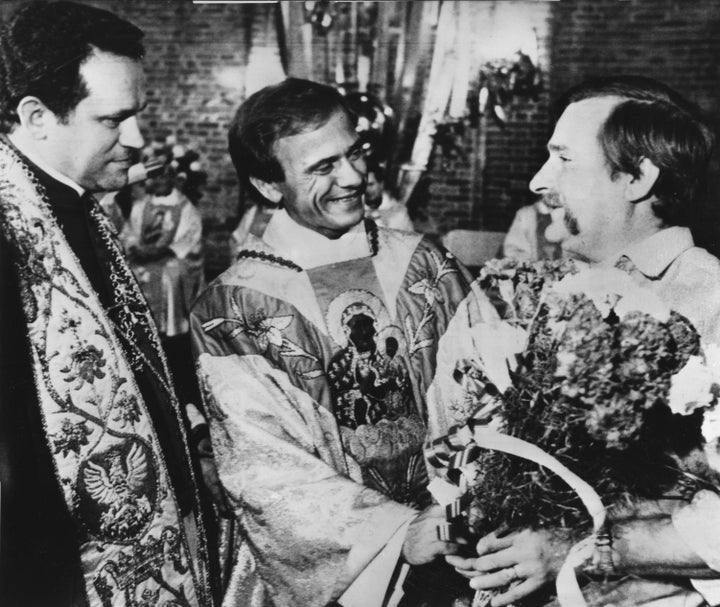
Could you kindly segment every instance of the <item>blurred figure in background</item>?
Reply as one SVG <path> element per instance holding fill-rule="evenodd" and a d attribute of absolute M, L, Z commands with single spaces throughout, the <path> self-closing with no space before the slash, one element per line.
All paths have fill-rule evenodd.
<path fill-rule="evenodd" d="M 386 189 L 385 177 L 388 160 L 393 156 L 392 152 L 396 138 L 393 110 L 378 97 L 366 92 L 353 92 L 344 96 L 364 153 L 367 170 L 364 199 L 365 217 L 373 219 L 378 226 L 406 231 L 415 231 L 402 198 L 398 192 Z"/>
<path fill-rule="evenodd" d="M 142 166 L 151 168 L 145 180 L 125 187 L 117 196 L 133 195 L 132 205 L 121 235 L 130 264 L 157 324 L 161 341 L 175 385 L 178 399 L 186 411 L 190 428 L 190 443 L 197 453 L 204 484 L 199 488 L 204 498 L 205 520 L 209 546 L 212 551 L 220 550 L 219 520 L 215 515 L 224 515 L 227 511 L 224 495 L 220 489 L 204 416 L 201 412 L 202 404 L 192 352 L 189 328 L 189 310 L 196 297 L 205 285 L 201 214 L 196 207 L 206 181 L 206 173 L 202 171 L 197 152 L 179 145 L 171 135 L 165 142 L 156 141 L 142 152 Z"/>
<path fill-rule="evenodd" d="M 148 164 L 141 162 L 141 150 L 132 150 L 132 157 L 133 164 L 128 171 L 128 183 L 123 188 L 105 193 L 98 202 L 110 221 L 118 235 L 122 234 L 125 225 L 129 218 L 134 201 L 145 196 L 145 187 L 144 183 L 147 178 L 156 175 L 165 169 L 165 160 L 156 160 Z"/>
<path fill-rule="evenodd" d="M 202 194 L 200 190 L 206 180 L 206 174 L 201 170 L 197 153 L 175 144 L 171 137 L 164 143 L 156 142 L 143 153 L 145 165 L 158 160 L 163 160 L 163 170 L 145 181 L 144 190 L 136 185 L 135 193 L 139 195 L 133 202 L 129 218 L 122 231 L 122 239 L 131 265 L 156 321 L 176 384 L 179 398 L 183 404 L 200 402 L 191 355 L 188 318 L 191 304 L 204 284 L 202 229 L 201 217 L 196 205 Z"/>
<path fill-rule="evenodd" d="M 505 238 L 503 245 L 503 256 L 525 261 L 550 260 L 560 259 L 563 255 L 562 243 L 568 235 L 564 220 L 564 210 L 560 208 L 551 208 L 541 200 L 533 204 L 521 207 L 517 212 Z"/>
<path fill-rule="evenodd" d="M 196 161 L 197 155 L 178 146 L 172 148 L 154 146 L 146 155 L 165 159 L 164 171 L 145 182 L 144 193 L 134 200 L 129 219 L 123 230 L 123 239 L 131 264 L 154 314 L 161 334 L 170 338 L 188 332 L 188 307 L 204 282 L 203 273 L 202 224 L 200 214 L 188 193 L 199 194 L 197 181 L 204 181 L 205 177 L 197 165 L 190 167 Z"/>
<path fill-rule="evenodd" d="M 262 238 L 264 232 L 274 212 L 280 207 L 267 202 L 261 196 L 257 195 L 258 200 L 252 203 L 244 212 L 238 225 L 231 234 L 230 243 L 233 262 L 236 258 L 240 251 L 244 249 L 249 235 L 251 235 L 257 238 Z"/>
<path fill-rule="evenodd" d="M 409 216 L 406 206 L 384 188 L 384 169 L 381 163 L 371 156 L 367 160 L 367 181 L 364 199 L 365 209 L 365 216 L 373 219 L 378 225 L 382 227 L 407 231 L 415 231 L 413 223 Z"/>

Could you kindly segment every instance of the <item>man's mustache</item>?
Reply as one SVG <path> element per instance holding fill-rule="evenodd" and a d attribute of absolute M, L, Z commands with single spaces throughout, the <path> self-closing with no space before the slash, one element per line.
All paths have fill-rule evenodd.
<path fill-rule="evenodd" d="M 560 199 L 559 194 L 555 192 L 544 192 L 542 198 L 542 202 L 552 209 L 556 208 L 560 208 L 562 205 Z"/>
<path fill-rule="evenodd" d="M 580 232 L 579 225 L 577 219 L 567 207 L 561 203 L 560 197 L 557 192 L 544 192 L 542 198 L 542 202 L 547 205 L 549 209 L 564 208 L 563 220 L 565 227 L 570 235 L 578 235 Z"/>

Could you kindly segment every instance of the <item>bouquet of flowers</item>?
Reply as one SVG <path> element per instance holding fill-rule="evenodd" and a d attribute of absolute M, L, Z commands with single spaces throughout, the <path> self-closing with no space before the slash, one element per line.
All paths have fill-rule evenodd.
<path fill-rule="evenodd" d="M 720 435 L 717 406 L 720 389 L 720 347 L 703 344 L 691 321 L 666 307 L 654 294 L 637 286 L 626 272 L 618 269 L 578 269 L 573 262 L 542 262 L 531 264 L 509 260 L 493 260 L 482 271 L 478 281 L 502 319 L 491 328 L 482 326 L 484 347 L 472 357 L 458 361 L 454 377 L 462 386 L 471 428 L 487 427 L 535 446 L 593 487 L 606 508 L 619 507 L 640 498 L 689 498 L 699 489 L 717 486 L 715 439 Z M 468 492 L 464 501 L 465 522 L 480 536 L 504 524 L 514 527 L 559 527 L 580 538 L 593 526 L 585 504 L 567 482 L 535 461 L 499 450 L 495 445 L 486 450 L 481 440 L 471 444 L 473 455 L 458 464 Z M 468 453 L 467 440 L 461 447 Z"/>

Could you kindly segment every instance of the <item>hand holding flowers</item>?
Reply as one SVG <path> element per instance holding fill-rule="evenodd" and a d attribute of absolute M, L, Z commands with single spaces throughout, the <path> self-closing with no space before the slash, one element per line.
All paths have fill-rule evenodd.
<path fill-rule="evenodd" d="M 458 362 L 455 380 L 464 387 L 466 409 L 473 426 L 489 422 L 501 432 L 535 445 L 589 483 L 610 509 L 662 497 L 689 499 L 701 488 L 715 488 L 720 459 L 715 446 L 720 435 L 720 413 L 716 408 L 720 389 L 720 348 L 703 344 L 689 320 L 668 309 L 654 294 L 637 287 L 628 275 L 618 269 L 577 269 L 566 263 L 523 264 L 501 260 L 487 265 L 479 280 L 501 316 L 502 322 L 472 329 L 483 337 L 475 355 Z M 474 577 L 473 586 L 485 589 L 508 585 L 510 572 L 521 581 L 493 598 L 492 605 L 505 605 L 535 590 L 557 575 L 558 566 L 571 546 L 591 530 L 590 520 L 576 493 L 547 468 L 497 449 L 486 451 L 480 437 L 472 446 L 478 454 L 461 471 L 473 499 L 464 516 L 480 539 L 478 559 L 447 558 L 463 574 Z M 525 530 L 502 538 L 487 533 L 501 524 Z"/>

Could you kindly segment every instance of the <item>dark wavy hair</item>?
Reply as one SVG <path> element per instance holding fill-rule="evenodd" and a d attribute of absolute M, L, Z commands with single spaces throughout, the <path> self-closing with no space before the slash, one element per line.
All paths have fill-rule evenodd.
<path fill-rule="evenodd" d="M 0 34 L 0 122 L 6 132 L 19 122 L 16 110 L 19 102 L 26 96 L 35 96 L 61 119 L 66 119 L 79 102 L 88 95 L 86 84 L 80 74 L 80 67 L 96 49 L 139 60 L 144 56 L 144 49 L 142 44 L 143 32 L 132 24 L 107 11 L 86 5 L 65 1 L 59 2 L 33 2 L 23 6 L 14 13 Z"/>
<path fill-rule="evenodd" d="M 282 168 L 274 153 L 274 144 L 282 138 L 314 130 L 322 126 L 338 111 L 344 112 L 354 121 L 354 115 L 339 91 L 330 86 L 311 81 L 295 78 L 289 78 L 278 84 L 268 86 L 250 96 L 239 108 L 230 126 L 228 138 L 229 152 L 239 178 L 245 186 L 250 186 L 249 177 L 254 177 L 267 182 L 282 182 L 285 178 Z"/>
<path fill-rule="evenodd" d="M 698 216 L 705 188 L 711 154 L 715 143 L 714 134 L 699 108 L 665 85 L 652 79 L 638 76 L 623 76 L 589 80 L 570 90 L 561 101 L 560 108 L 564 109 L 569 104 L 591 98 L 614 96 L 622 99 L 611 111 L 598 135 L 606 161 L 613 176 L 621 172 L 637 177 L 641 160 L 647 157 L 659 170 L 659 175 L 651 192 L 657 199 L 653 206 L 654 213 L 668 225 L 691 225 Z"/>

